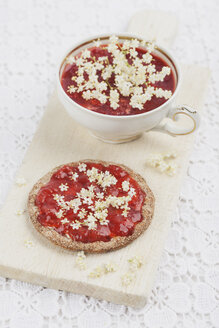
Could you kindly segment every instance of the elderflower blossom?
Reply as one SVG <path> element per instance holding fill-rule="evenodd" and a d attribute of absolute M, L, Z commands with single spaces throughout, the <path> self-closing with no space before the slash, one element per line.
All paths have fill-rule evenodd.
<path fill-rule="evenodd" d="M 64 184 L 59 185 L 59 189 L 62 191 L 67 191 L 69 188 L 68 184 L 66 183 Z"/>
<path fill-rule="evenodd" d="M 99 221 L 100 225 L 106 225 L 110 222 L 108 221 L 110 220 L 106 219 L 108 215 L 108 211 L 109 210 L 105 209 L 101 211 L 96 211 L 94 215 L 95 215 L 95 216 Z"/>
<path fill-rule="evenodd" d="M 114 109 L 118 108 L 119 104 L 118 105 L 119 99 L 119 94 L 117 90 L 110 90 L 110 104 L 113 109 Z"/>
<path fill-rule="evenodd" d="M 69 87 L 68 85 L 68 91 L 70 94 L 76 92 L 77 90 L 77 89 L 74 85 L 70 85 Z"/>
<path fill-rule="evenodd" d="M 88 91 L 83 92 L 82 97 L 86 100 L 92 99 L 92 92 L 90 90 L 86 90 Z"/>
<path fill-rule="evenodd" d="M 63 210 L 60 209 L 59 211 L 55 213 L 56 217 L 60 219 L 61 217 L 62 219 L 63 214 Z"/>
<path fill-rule="evenodd" d="M 82 53 L 82 57 L 85 59 L 90 57 L 91 54 L 89 50 L 87 49 L 85 49 Z"/>
<path fill-rule="evenodd" d="M 128 191 L 130 186 L 129 182 L 126 180 L 122 182 L 122 187 L 123 191 Z"/>
<path fill-rule="evenodd" d="M 80 207 L 82 203 L 80 198 L 75 198 L 71 200 L 67 203 L 70 209 L 72 209 L 75 214 L 78 212 L 79 208 Z"/>
<path fill-rule="evenodd" d="M 96 197 L 100 199 L 103 199 L 104 198 L 104 194 L 100 192 L 98 193 L 96 193 Z"/>
<path fill-rule="evenodd" d="M 81 219 L 85 218 L 86 214 L 87 216 L 87 212 L 83 207 L 78 214 L 78 217 Z"/>
<path fill-rule="evenodd" d="M 73 228 L 71 229 L 78 230 L 81 226 L 81 221 L 80 223 L 77 219 L 76 221 L 71 223 L 70 226 Z"/>
<path fill-rule="evenodd" d="M 153 42 L 148 42 L 147 45 L 147 50 L 149 53 L 153 52 L 155 47 L 155 43 Z"/>
<path fill-rule="evenodd" d="M 136 39 L 132 39 L 130 42 L 130 46 L 134 48 L 137 48 L 139 45 L 139 41 Z"/>
<path fill-rule="evenodd" d="M 129 192 L 128 193 L 128 194 L 131 198 L 136 195 L 136 192 L 134 188 L 130 188 Z"/>
<path fill-rule="evenodd" d="M 101 44 L 100 40 L 96 40 L 94 41 L 93 42 L 94 46 L 96 47 L 100 47 Z"/>
<path fill-rule="evenodd" d="M 175 163 L 171 163 L 168 161 L 175 159 L 176 157 L 176 153 L 174 152 L 167 152 L 169 153 L 159 154 L 152 154 L 148 157 L 147 162 L 148 165 L 152 167 L 157 169 L 158 171 L 162 173 L 166 173 L 167 175 L 172 176 L 176 174 L 177 169 L 177 165 Z"/>
<path fill-rule="evenodd" d="M 109 79 L 111 76 L 113 72 L 113 68 L 110 64 L 109 66 L 105 67 L 103 71 L 102 72 L 102 78 L 105 80 Z"/>
<path fill-rule="evenodd" d="M 97 226 L 96 221 L 97 223 L 97 219 L 92 215 L 94 214 L 90 213 L 87 218 L 88 219 L 84 220 L 83 224 L 87 226 L 88 228 L 88 230 L 95 230 Z"/>
<path fill-rule="evenodd" d="M 118 37 L 114 35 L 112 35 L 109 39 L 112 44 L 114 44 L 118 42 Z"/>
<path fill-rule="evenodd" d="M 87 171 L 86 170 L 87 165 L 85 163 L 80 163 L 78 166 L 78 170 L 81 172 Z"/>
<path fill-rule="evenodd" d="M 80 84 L 84 82 L 84 77 L 82 76 L 78 76 L 76 79 L 77 84 Z"/>
<path fill-rule="evenodd" d="M 122 49 L 124 50 L 128 50 L 130 47 L 130 41 L 126 40 L 123 42 Z"/>
<path fill-rule="evenodd" d="M 149 53 L 146 53 L 142 56 L 143 62 L 148 64 L 151 63 L 151 62 L 153 58 Z"/>
<path fill-rule="evenodd" d="M 68 224 L 69 222 L 70 221 L 66 218 L 65 218 L 61 220 L 61 223 L 64 224 Z"/>
<path fill-rule="evenodd" d="M 117 183 L 117 179 L 107 171 L 98 173 L 100 172 L 95 168 L 90 169 L 92 170 L 87 170 L 87 174 L 90 182 L 92 182 L 96 181 L 101 187 L 105 188 L 111 186 L 109 185 L 114 185 Z"/>
<path fill-rule="evenodd" d="M 72 64 L 75 63 L 76 60 L 74 55 L 73 54 L 69 55 L 66 59 L 66 63 L 68 64 Z"/>
<path fill-rule="evenodd" d="M 84 59 L 81 57 L 80 57 L 76 59 L 76 62 L 77 66 L 80 66 L 84 64 Z"/>
<path fill-rule="evenodd" d="M 135 58 L 138 54 L 138 52 L 134 49 L 130 49 L 130 55 Z"/>
<path fill-rule="evenodd" d="M 166 76 L 170 74 L 171 70 L 170 67 L 163 67 L 161 71 L 153 74 L 151 76 L 150 74 L 149 81 L 153 83 L 154 83 L 158 81 L 161 81 L 162 82 Z M 162 90 L 165 91 L 167 90 Z"/>
<path fill-rule="evenodd" d="M 130 103 L 133 108 L 139 108 L 137 109 L 142 110 L 144 106 L 143 107 L 144 102 L 144 98 L 143 95 L 139 95 L 135 94 L 131 97 L 131 99 Z"/>
<path fill-rule="evenodd" d="M 72 173 L 70 177 L 70 179 L 74 180 L 72 181 L 77 181 L 77 179 L 79 176 L 77 172 L 73 173 Z"/>

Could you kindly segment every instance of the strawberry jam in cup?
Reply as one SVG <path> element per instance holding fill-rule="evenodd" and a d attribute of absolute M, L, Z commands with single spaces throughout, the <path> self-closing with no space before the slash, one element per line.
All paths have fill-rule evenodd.
<path fill-rule="evenodd" d="M 68 112 L 75 120 L 89 129 L 93 135 L 104 141 L 116 143 L 129 141 L 138 137 L 143 132 L 155 129 L 175 135 L 187 134 L 193 132 L 199 123 L 199 117 L 196 111 L 186 106 L 176 108 L 172 107 L 172 103 L 178 91 L 180 79 L 178 66 L 169 53 L 162 48 L 150 42 L 131 36 L 103 36 L 90 39 L 71 49 L 62 61 L 58 73 L 58 92 L 59 98 Z M 184 114 L 190 117 L 192 125 L 182 127 L 172 122 L 181 116 L 177 114 Z M 166 117 L 173 118 L 166 123 L 160 122 Z"/>

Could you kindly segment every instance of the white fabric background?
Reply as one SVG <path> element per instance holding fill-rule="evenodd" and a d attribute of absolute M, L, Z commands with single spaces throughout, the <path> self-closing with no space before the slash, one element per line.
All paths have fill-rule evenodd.
<path fill-rule="evenodd" d="M 186 179 L 180 197 L 172 226 L 160 264 L 156 281 L 147 306 L 140 310 L 115 305 L 84 296 L 80 296 L 69 293 L 47 289 L 13 280 L 0 278 L 0 327 L 9 328 L 61 327 L 100 328 L 104 327 L 121 328 L 149 327 L 154 328 L 165 327 L 202 328 L 219 327 L 219 308 L 217 307 L 219 282 L 219 274 L 217 263 L 219 256 L 218 242 L 219 222 L 219 181 L 219 150 L 218 146 L 219 124 L 219 102 L 217 90 L 219 82 L 218 36 L 219 4 L 218 0 L 184 0 L 180 1 L 126 0 L 71 0 L 0 0 L 0 172 L 1 202 L 3 202 L 18 167 L 31 140 L 55 84 L 55 72 L 57 60 L 63 49 L 75 41 L 90 34 L 124 31 L 132 14 L 141 9 L 159 9 L 176 13 L 180 21 L 180 28 L 173 50 L 180 61 L 186 63 L 197 63 L 211 68 L 212 74 L 201 127 L 197 135 L 195 147 L 191 157 Z"/>

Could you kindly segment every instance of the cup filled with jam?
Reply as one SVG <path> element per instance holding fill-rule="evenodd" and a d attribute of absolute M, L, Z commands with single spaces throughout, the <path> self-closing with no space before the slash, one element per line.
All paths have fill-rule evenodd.
<path fill-rule="evenodd" d="M 113 35 L 99 36 L 85 40 L 74 46 L 67 52 L 62 60 L 58 70 L 58 95 L 62 104 L 73 119 L 91 131 L 94 136 L 106 142 L 119 143 L 130 141 L 138 137 L 143 133 L 152 129 L 174 135 L 182 135 L 192 133 L 199 126 L 199 114 L 194 110 L 187 106 L 174 107 L 173 102 L 180 85 L 180 78 L 179 69 L 175 61 L 168 51 L 159 46 L 129 34 L 117 36 Z M 191 118 L 192 125 L 181 126 L 175 122 L 181 116 L 177 114 L 183 114 Z"/>

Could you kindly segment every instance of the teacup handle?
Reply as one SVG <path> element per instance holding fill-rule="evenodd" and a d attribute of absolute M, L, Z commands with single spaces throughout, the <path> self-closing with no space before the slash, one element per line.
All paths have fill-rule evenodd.
<path fill-rule="evenodd" d="M 200 116 L 197 111 L 192 108 L 188 106 L 184 105 L 184 106 L 171 109 L 168 114 L 167 117 L 171 118 L 173 120 L 166 122 L 162 122 L 152 129 L 153 130 L 159 131 L 161 132 L 168 133 L 175 136 L 180 135 L 185 135 L 189 134 L 193 132 L 199 127 L 200 123 Z M 192 129 L 187 127 L 180 127 L 175 124 L 174 121 L 178 121 L 180 119 L 180 115 L 178 114 L 182 114 L 187 116 L 191 118 L 193 122 L 193 127 Z"/>

